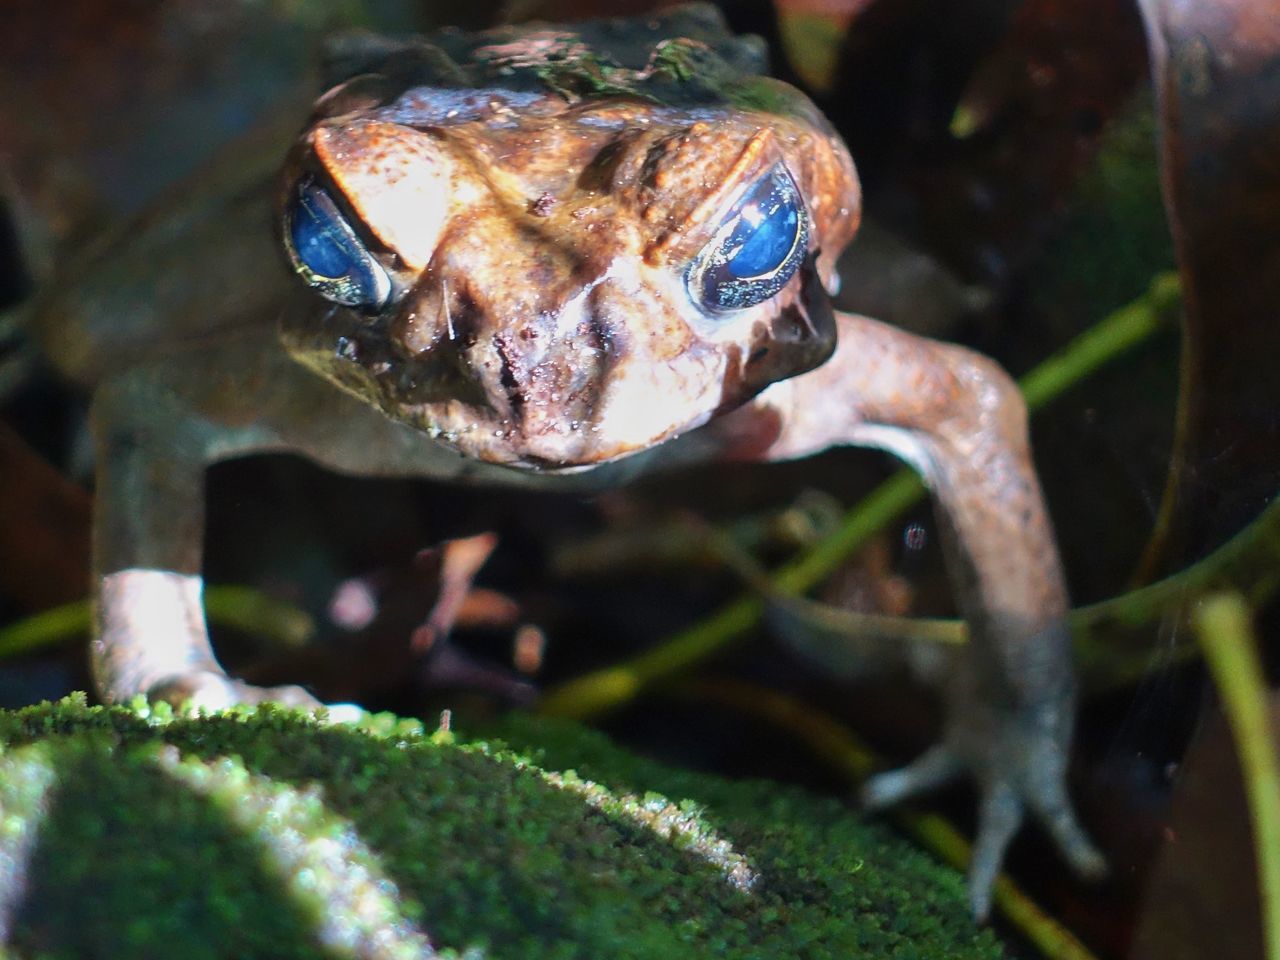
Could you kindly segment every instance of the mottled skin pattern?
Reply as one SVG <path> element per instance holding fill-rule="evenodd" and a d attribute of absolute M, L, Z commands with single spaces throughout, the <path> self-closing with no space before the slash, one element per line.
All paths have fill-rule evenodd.
<path fill-rule="evenodd" d="M 279 328 L 259 311 L 213 307 L 205 316 L 156 306 L 183 301 L 171 284 L 136 302 L 91 278 L 50 306 L 35 328 L 71 375 L 93 388 L 99 463 L 95 543 L 98 626 L 92 660 L 99 691 L 110 702 L 141 694 L 213 707 L 265 699 L 312 704 L 301 688 L 259 689 L 226 676 L 211 653 L 200 602 L 204 471 L 216 460 L 262 451 L 295 451 L 340 471 L 519 484 L 613 484 L 649 467 L 719 456 L 788 460 L 844 443 L 888 448 L 919 469 L 936 497 L 949 563 L 974 642 L 947 686 L 949 717 L 944 741 L 910 767 L 872 780 L 865 799 L 883 805 L 967 771 L 982 785 L 981 827 L 970 884 L 975 912 L 984 916 L 1002 853 L 1027 808 L 1047 826 L 1075 868 L 1096 873 L 1102 862 L 1076 823 L 1063 788 L 1074 705 L 1063 574 L 1028 450 L 1025 412 L 1016 387 L 993 362 L 960 348 L 924 340 L 866 318 L 831 312 L 834 261 L 857 227 L 859 188 L 845 149 L 807 99 L 758 73 L 758 45 L 729 37 L 712 11 L 695 6 L 667 18 L 475 35 L 445 33 L 425 41 L 348 40 L 336 60 L 343 82 L 323 98 L 285 165 L 281 211 L 301 181 L 323 183 L 364 237 L 395 288 L 388 304 L 375 314 L 326 302 L 263 258 L 271 234 L 246 227 L 236 244 L 237 272 L 256 262 L 262 277 L 208 272 L 204 282 L 234 276 L 236 297 L 290 298 Z M 810 247 L 801 267 L 775 296 L 746 309 L 713 314 L 692 302 L 683 274 L 737 195 L 777 163 L 784 163 L 807 205 Z M 96 276 L 113 279 L 126 265 L 164 263 L 175 232 L 215 248 L 210 216 L 152 222 Z M 251 192 L 237 191 L 249 224 Z"/>

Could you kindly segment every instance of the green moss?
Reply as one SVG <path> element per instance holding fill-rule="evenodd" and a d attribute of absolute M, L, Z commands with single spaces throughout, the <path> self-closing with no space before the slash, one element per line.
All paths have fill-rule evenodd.
<path fill-rule="evenodd" d="M 274 708 L 194 718 L 159 707 L 89 708 L 81 698 L 0 714 L 0 920 L 16 956 L 379 956 L 464 955 L 478 957 L 996 957 L 1002 954 L 991 933 L 976 931 L 966 915 L 961 880 L 840 805 L 766 783 L 735 783 L 673 771 L 623 754 L 600 737 L 568 724 L 514 718 L 503 734 L 528 752 L 463 737 L 426 734 L 417 722 L 371 716 L 363 729 L 325 725 L 314 718 Z"/>

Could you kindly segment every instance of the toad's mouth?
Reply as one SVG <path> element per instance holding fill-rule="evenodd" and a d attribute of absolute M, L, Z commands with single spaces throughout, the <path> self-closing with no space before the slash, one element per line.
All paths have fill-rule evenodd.
<path fill-rule="evenodd" d="M 679 363 L 635 372 L 615 367 L 614 375 L 581 392 L 589 397 L 527 392 L 505 385 L 501 394 L 476 404 L 455 396 L 414 404 L 383 390 L 376 401 L 387 415 L 411 426 L 461 454 L 488 463 L 541 472 L 577 470 L 618 460 L 666 441 L 705 422 L 717 411 L 719 379 L 705 383 L 681 374 Z"/>

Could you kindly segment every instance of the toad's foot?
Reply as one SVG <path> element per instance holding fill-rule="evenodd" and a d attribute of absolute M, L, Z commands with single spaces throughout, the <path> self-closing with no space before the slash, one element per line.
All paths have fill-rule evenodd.
<path fill-rule="evenodd" d="M 970 703 L 952 715 L 944 741 L 924 753 L 908 766 L 871 778 L 863 788 L 862 801 L 868 808 L 879 809 L 932 789 L 968 772 L 976 779 L 981 797 L 978 831 L 968 871 L 968 888 L 971 908 L 976 919 L 985 921 L 990 911 L 993 889 L 1003 856 L 1028 811 L 1042 823 L 1073 870 L 1084 878 L 1097 879 L 1106 873 L 1105 860 L 1086 835 L 1075 814 L 1065 788 L 1069 733 L 1064 737 L 1062 717 L 1070 718 L 1071 712 L 1058 709 L 1012 713 Z"/>
<path fill-rule="evenodd" d="M 295 685 L 260 687 L 230 677 L 220 670 L 188 672 L 161 680 L 145 691 L 148 700 L 154 702 L 164 701 L 174 705 L 211 711 L 227 709 L 239 705 L 252 705 L 269 702 L 307 711 L 324 709 L 330 721 L 340 723 L 357 722 L 363 715 L 363 710 L 355 704 L 343 703 L 328 704 L 320 701 L 302 687 Z"/>
<path fill-rule="evenodd" d="M 98 635 L 92 646 L 92 670 L 98 691 L 107 702 L 124 702 L 141 693 L 150 700 L 211 710 L 269 702 L 307 710 L 325 708 L 333 722 L 352 722 L 363 714 L 354 704 L 324 704 L 300 686 L 258 687 L 228 676 L 215 659 L 206 634 L 201 599 L 201 577 L 165 570 L 132 568 L 108 574 L 100 579 L 97 601 Z"/>

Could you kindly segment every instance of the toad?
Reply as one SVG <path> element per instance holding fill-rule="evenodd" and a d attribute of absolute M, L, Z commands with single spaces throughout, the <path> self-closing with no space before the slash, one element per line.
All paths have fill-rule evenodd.
<path fill-rule="evenodd" d="M 982 787 L 981 818 L 969 884 L 975 913 L 985 915 L 1001 855 L 1027 810 L 1045 825 L 1074 867 L 1096 873 L 1101 860 L 1078 825 L 1064 788 L 1075 696 L 1063 572 L 1028 447 L 1025 407 L 1014 383 L 991 359 L 831 308 L 836 259 L 859 225 L 859 185 L 847 150 L 816 108 L 797 90 L 764 75 L 760 41 L 729 36 L 714 9 L 692 6 L 658 18 L 442 33 L 407 41 L 351 36 L 335 49 L 340 81 L 322 98 L 288 156 L 277 199 L 278 237 L 292 274 L 274 272 L 267 224 L 219 247 L 216 311 L 169 309 L 190 292 L 152 284 L 147 295 L 91 296 L 47 310 L 35 328 L 66 371 L 92 390 L 98 468 L 93 562 L 97 617 L 91 664 L 100 695 L 114 703 L 138 695 L 213 708 L 265 700 L 314 705 L 301 687 L 261 689 L 226 675 L 211 651 L 201 604 L 204 472 L 214 461 L 268 451 L 296 452 L 340 472 L 499 484 L 595 486 L 620 482 L 644 470 L 721 457 L 777 462 L 848 444 L 888 449 L 919 471 L 935 497 L 947 561 L 973 640 L 947 688 L 948 716 L 943 741 L 905 769 L 873 778 L 864 795 L 878 807 L 968 772 Z M 138 256 L 160 277 L 174 232 L 211 236 L 209 213 L 146 225 Z M 268 317 L 243 305 L 279 284 L 287 305 Z"/>

